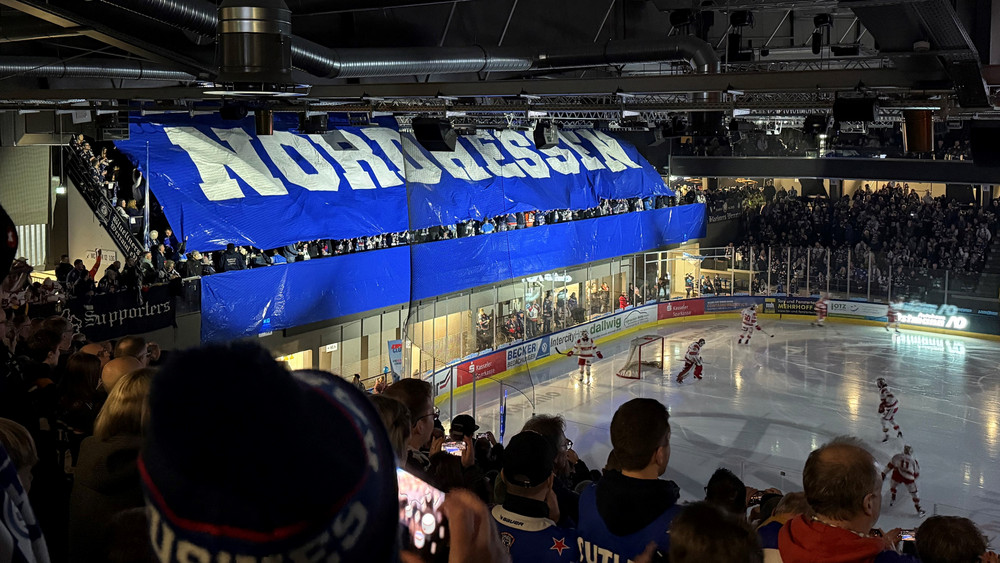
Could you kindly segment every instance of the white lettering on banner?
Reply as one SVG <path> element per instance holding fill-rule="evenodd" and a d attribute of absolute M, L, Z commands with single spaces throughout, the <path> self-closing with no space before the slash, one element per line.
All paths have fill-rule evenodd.
<path fill-rule="evenodd" d="M 360 166 L 361 161 L 367 163 L 379 185 L 384 188 L 400 185 L 402 181 L 397 174 L 391 171 L 382 159 L 374 154 L 368 143 L 353 133 L 341 130 L 341 132 L 346 140 L 356 147 L 356 150 L 333 150 L 321 135 L 310 135 L 311 139 L 318 143 L 343 167 L 347 176 L 348 184 L 354 189 L 372 189 L 376 188 L 369 173 Z"/>
<path fill-rule="evenodd" d="M 257 137 L 274 164 L 290 183 L 300 186 L 311 191 L 337 191 L 340 183 L 340 176 L 330 163 L 320 154 L 316 147 L 305 138 L 286 132 L 276 132 L 272 135 L 265 135 Z M 299 161 L 289 155 L 287 150 L 292 150 L 317 171 L 311 174 L 303 169 Z"/>
<path fill-rule="evenodd" d="M 286 195 L 287 191 L 281 183 L 274 180 L 256 152 L 249 144 L 248 135 L 241 129 L 212 129 L 226 143 L 232 148 L 228 150 L 196 129 L 188 127 L 164 127 L 164 131 L 171 143 L 186 151 L 200 173 L 202 182 L 200 186 L 207 199 L 214 201 L 233 199 L 245 197 L 236 180 L 230 177 L 230 170 L 243 180 L 261 195 Z M 238 131 L 243 136 L 233 133 Z"/>
<path fill-rule="evenodd" d="M 387 128 L 368 128 L 355 133 L 342 130 L 343 136 L 355 146 L 353 150 L 334 150 L 322 135 L 305 135 L 279 130 L 274 135 L 253 137 L 241 128 L 211 128 L 218 141 L 194 127 L 164 126 L 163 130 L 170 142 L 187 152 L 201 176 L 201 190 L 211 202 L 245 197 L 240 180 L 261 196 L 288 195 L 285 183 L 311 191 L 367 190 L 398 186 L 407 181 L 429 185 L 440 183 L 442 170 L 459 180 L 474 182 L 496 177 L 550 178 L 553 171 L 565 175 L 580 174 L 581 168 L 589 171 L 608 169 L 616 173 L 641 166 L 632 160 L 618 141 L 602 132 L 585 130 L 560 132 L 561 146 L 538 151 L 526 133 L 510 130 L 494 132 L 484 131 L 462 138 L 454 152 L 423 150 L 410 135 Z M 384 155 L 376 153 L 369 141 L 373 141 Z M 484 168 L 469 148 L 486 162 Z"/>
<path fill-rule="evenodd" d="M 529 175 L 534 178 L 550 178 L 550 171 L 540 154 L 528 148 L 534 146 L 533 142 L 528 140 L 523 133 L 510 130 L 501 130 L 495 134 L 507 151 L 516 159 L 516 163 Z"/>
<path fill-rule="evenodd" d="M 580 163 L 569 150 L 557 146 L 549 149 L 542 149 L 538 151 L 547 156 L 546 163 L 552 170 L 565 175 L 572 175 L 579 174 L 580 170 Z"/>
<path fill-rule="evenodd" d="M 478 181 L 490 178 L 491 176 L 487 170 L 478 165 L 462 143 L 456 143 L 455 152 L 441 151 L 429 151 L 433 158 L 450 174 L 457 179 L 471 181 Z"/>
<path fill-rule="evenodd" d="M 402 179 L 405 169 L 405 176 L 410 182 L 428 184 L 436 184 L 440 182 L 441 169 L 428 159 L 411 138 L 405 135 L 402 139 L 397 131 L 386 128 L 364 128 L 362 133 L 377 144 L 381 150 L 385 153 L 394 167 L 396 176 Z M 401 143 L 406 145 L 406 154 L 401 149 Z"/>
<path fill-rule="evenodd" d="M 494 176 L 501 177 L 524 177 L 526 173 L 515 163 L 500 164 L 506 159 L 505 155 L 501 152 L 490 132 L 485 130 L 480 130 L 474 135 L 465 137 L 476 151 L 480 153 L 485 161 L 488 169 Z"/>
<path fill-rule="evenodd" d="M 595 170 L 606 169 L 599 158 L 591 156 L 590 152 L 582 146 L 582 142 L 575 132 L 569 131 L 560 131 L 560 137 L 569 147 L 573 151 L 579 155 L 581 161 L 587 170 Z"/>
<path fill-rule="evenodd" d="M 619 172 L 629 168 L 640 168 L 640 166 L 631 160 L 618 142 L 614 139 L 602 132 L 595 130 L 580 130 L 580 136 L 591 142 L 604 159 L 607 166 L 612 172 Z"/>

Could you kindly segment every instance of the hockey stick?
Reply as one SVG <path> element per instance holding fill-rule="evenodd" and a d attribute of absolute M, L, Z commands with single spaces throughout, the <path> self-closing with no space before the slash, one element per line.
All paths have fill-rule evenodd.
<path fill-rule="evenodd" d="M 767 332 L 768 331 L 764 331 L 761 327 L 760 331 L 771 338 L 774 338 L 775 335 Z"/>
<path fill-rule="evenodd" d="M 558 349 L 558 347 L 553 347 L 553 348 L 557 354 L 563 355 L 569 357 L 569 354 Z"/>

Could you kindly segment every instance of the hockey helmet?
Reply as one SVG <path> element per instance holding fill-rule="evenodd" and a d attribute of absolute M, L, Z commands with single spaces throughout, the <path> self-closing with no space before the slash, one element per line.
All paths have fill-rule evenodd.
<path fill-rule="evenodd" d="M 913 450 L 912 446 L 908 445 L 904 445 L 903 449 L 903 453 L 907 455 L 912 455 L 913 451 Z"/>
<path fill-rule="evenodd" d="M 700 338 L 697 342 L 700 346 L 705 344 L 706 342 L 704 338 Z"/>
<path fill-rule="evenodd" d="M 587 330 L 583 330 L 585 331 L 582 331 L 581 338 L 583 340 L 588 340 L 589 338 L 589 334 Z"/>
<path fill-rule="evenodd" d="M 876 381 L 877 386 L 881 389 L 887 387 L 887 383 L 884 377 L 878 377 Z"/>
<path fill-rule="evenodd" d="M 749 307 L 750 309 L 755 311 L 756 309 L 756 304 L 751 304 Z"/>

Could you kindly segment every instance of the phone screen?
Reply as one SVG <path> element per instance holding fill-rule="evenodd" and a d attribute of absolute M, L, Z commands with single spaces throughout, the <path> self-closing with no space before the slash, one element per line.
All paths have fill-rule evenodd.
<path fill-rule="evenodd" d="M 442 443 L 442 449 L 446 452 L 452 455 L 456 456 L 461 457 L 466 448 L 466 443 L 463 441 L 450 441 Z"/>
<path fill-rule="evenodd" d="M 447 523 L 440 509 L 446 494 L 401 468 L 397 468 L 399 504 L 399 522 L 404 534 L 404 548 L 414 550 L 434 561 L 447 561 L 448 556 L 447 539 Z"/>
<path fill-rule="evenodd" d="M 901 534 L 900 541 L 915 541 L 915 530 L 901 530 Z"/>

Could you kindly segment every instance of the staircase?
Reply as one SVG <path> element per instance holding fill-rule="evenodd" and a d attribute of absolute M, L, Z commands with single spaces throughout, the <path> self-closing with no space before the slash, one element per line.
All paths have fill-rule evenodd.
<path fill-rule="evenodd" d="M 124 256 L 136 260 L 140 259 L 145 250 L 142 243 L 131 231 L 128 221 L 121 217 L 107 197 L 103 188 L 94 181 L 89 172 L 89 165 L 69 147 L 62 147 L 65 154 L 66 170 L 71 182 L 91 208 L 98 220 L 106 230 Z"/>

